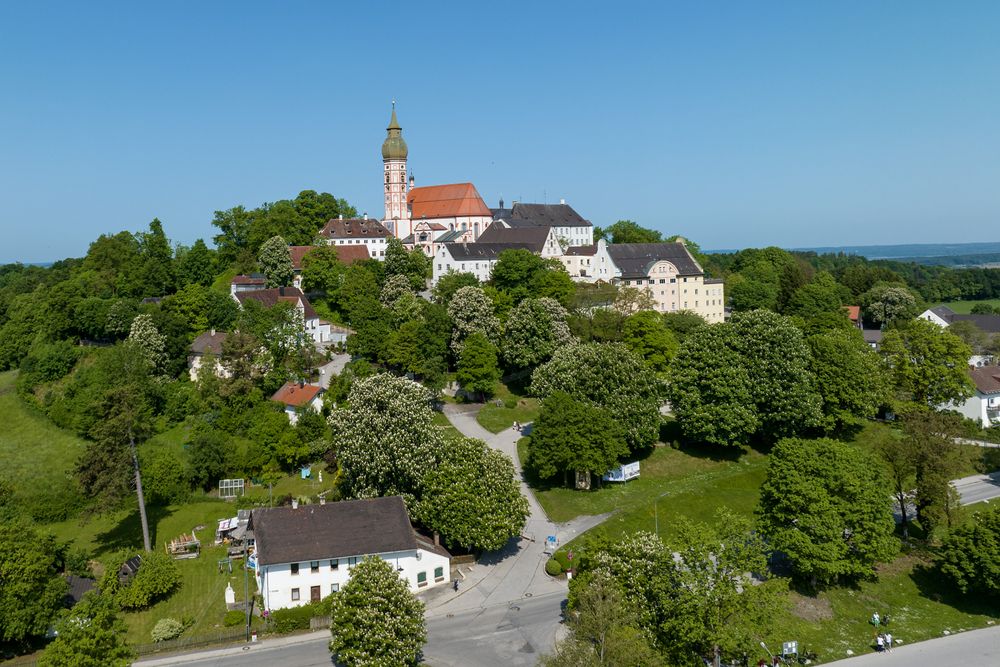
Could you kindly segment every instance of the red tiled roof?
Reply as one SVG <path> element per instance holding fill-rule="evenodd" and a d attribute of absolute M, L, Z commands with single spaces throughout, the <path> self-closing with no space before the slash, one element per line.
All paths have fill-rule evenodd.
<path fill-rule="evenodd" d="M 285 404 L 285 405 L 298 407 L 306 405 L 312 401 L 323 389 L 319 385 L 307 384 L 301 386 L 297 383 L 285 383 L 270 399 Z"/>
<path fill-rule="evenodd" d="M 302 270 L 302 261 L 306 254 L 307 254 L 317 246 L 289 246 L 289 252 L 292 263 L 294 269 L 298 270 Z"/>
<path fill-rule="evenodd" d="M 1000 366 L 981 366 L 983 367 L 970 368 L 970 375 L 979 392 L 986 394 L 993 393 L 1000 393 Z"/>
<path fill-rule="evenodd" d="M 859 321 L 860 317 L 860 306 L 845 305 L 843 307 L 847 312 L 849 319 L 853 322 Z"/>
<path fill-rule="evenodd" d="M 447 185 L 420 187 L 411 189 L 407 198 L 412 220 L 474 216 L 493 217 L 491 212 L 472 183 L 460 183 Z"/>
<path fill-rule="evenodd" d="M 295 306 L 300 300 L 303 305 L 303 312 L 305 319 L 314 319 L 318 317 L 313 307 L 300 289 L 293 287 L 274 288 L 239 292 L 234 295 L 241 304 L 248 299 L 256 301 L 268 309 L 280 302 L 287 302 Z"/>
<path fill-rule="evenodd" d="M 343 245 L 335 247 L 338 260 L 343 263 L 348 265 L 371 258 L 370 251 L 366 245 Z"/>

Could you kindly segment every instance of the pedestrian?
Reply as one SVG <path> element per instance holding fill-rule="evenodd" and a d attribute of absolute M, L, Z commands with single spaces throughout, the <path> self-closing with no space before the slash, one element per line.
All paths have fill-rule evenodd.
<path fill-rule="evenodd" d="M 459 588 L 459 580 L 454 578 L 453 583 L 453 590 L 457 592 Z"/>
<path fill-rule="evenodd" d="M 879 634 L 876 639 L 876 651 L 880 653 L 884 651 L 884 640 L 883 635 Z"/>
<path fill-rule="evenodd" d="M 872 624 L 877 630 L 880 625 L 880 617 L 877 611 L 873 613 L 871 621 Z"/>
<path fill-rule="evenodd" d="M 885 647 L 888 652 L 892 652 L 892 643 L 893 639 L 891 633 L 887 632 L 885 634 Z"/>

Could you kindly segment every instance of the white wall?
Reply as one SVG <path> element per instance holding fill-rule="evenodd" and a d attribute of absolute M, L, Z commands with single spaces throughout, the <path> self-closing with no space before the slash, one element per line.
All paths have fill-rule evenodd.
<path fill-rule="evenodd" d="M 349 581 L 351 567 L 363 559 L 359 557 L 332 559 L 338 566 L 331 569 L 331 558 L 317 561 L 318 570 L 313 572 L 310 561 L 299 563 L 298 574 L 291 574 L 291 563 L 258 566 L 257 584 L 264 601 L 264 608 L 270 610 L 298 606 L 309 603 L 312 586 L 318 586 L 321 599 Z M 396 568 L 400 577 L 405 580 L 414 592 L 449 582 L 450 568 L 449 558 L 421 549 L 377 554 Z M 418 584 L 418 576 L 421 572 L 426 575 L 426 583 Z M 292 600 L 292 589 L 299 589 L 299 600 Z M 441 575 L 436 581 L 435 568 L 440 568 Z"/>
<path fill-rule="evenodd" d="M 379 236 L 377 237 L 330 238 L 327 241 L 328 245 L 338 246 L 351 245 L 365 245 L 367 248 L 371 257 L 383 261 L 384 261 L 388 238 Z"/>

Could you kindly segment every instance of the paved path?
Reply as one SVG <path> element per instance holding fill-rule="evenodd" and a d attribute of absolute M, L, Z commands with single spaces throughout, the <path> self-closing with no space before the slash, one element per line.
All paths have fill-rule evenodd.
<path fill-rule="evenodd" d="M 953 634 L 949 636 L 895 647 L 891 653 L 868 654 L 835 662 L 839 667 L 866 667 L 878 665 L 880 667 L 985 667 L 1000 664 L 1000 625 L 987 628 Z"/>
<path fill-rule="evenodd" d="M 967 505 L 987 501 L 1000 497 L 1000 470 L 991 473 L 971 476 L 951 481 L 953 485 L 959 493 L 961 505 Z"/>
<path fill-rule="evenodd" d="M 325 389 L 329 387 L 333 377 L 340 374 L 346 365 L 351 359 L 350 354 L 335 354 L 330 362 L 320 367 L 319 376 L 319 384 Z"/>
<path fill-rule="evenodd" d="M 974 439 L 962 438 L 955 438 L 955 442 L 958 444 L 971 445 L 986 448 L 1000 448 L 1000 443 L 997 443 Z"/>

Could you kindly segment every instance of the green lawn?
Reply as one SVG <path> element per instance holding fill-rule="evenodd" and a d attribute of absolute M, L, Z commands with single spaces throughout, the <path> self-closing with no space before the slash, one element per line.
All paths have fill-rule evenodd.
<path fill-rule="evenodd" d="M 45 489 L 64 486 L 68 483 L 68 476 L 76 460 L 85 447 L 83 440 L 51 423 L 46 416 L 26 405 L 17 394 L 15 389 L 16 371 L 0 372 L 0 417 L 4 423 L 0 433 L 0 460 L 3 464 L 0 474 L 10 480 L 17 492 L 30 495 L 37 495 Z"/>
<path fill-rule="evenodd" d="M 1000 308 L 1000 299 L 989 299 L 991 300 L 969 301 L 962 300 L 942 303 L 937 305 L 947 307 L 959 314 L 970 314 L 971 310 L 976 304 L 983 303 L 988 304 L 996 308 Z"/>
<path fill-rule="evenodd" d="M 455 428 L 447 417 L 441 412 L 434 411 L 433 414 L 433 420 L 436 425 L 441 427 L 446 438 L 450 439 L 463 438 L 462 434 Z"/>
<path fill-rule="evenodd" d="M 515 421 L 524 424 L 532 421 L 538 416 L 540 408 L 538 399 L 532 398 L 525 398 L 511 392 L 506 386 L 500 383 L 492 399 L 486 402 L 476 417 L 480 425 L 493 433 L 498 433 L 512 427 Z M 514 407 L 505 407 L 505 403 L 516 402 Z M 501 405 L 497 406 L 499 400 Z"/>

